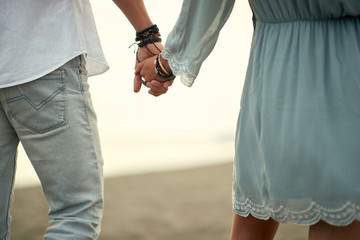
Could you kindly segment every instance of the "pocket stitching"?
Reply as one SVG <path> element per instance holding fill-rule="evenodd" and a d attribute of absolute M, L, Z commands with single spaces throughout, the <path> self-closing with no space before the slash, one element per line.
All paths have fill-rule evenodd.
<path fill-rule="evenodd" d="M 37 110 L 40 110 L 44 105 L 50 101 L 61 92 L 65 89 L 64 88 L 63 86 L 55 91 L 48 97 L 39 104 L 34 103 L 30 98 L 23 94 L 19 96 L 9 99 L 6 102 L 7 104 L 18 101 L 19 100 L 23 99 L 25 100 L 32 106 Z"/>
<path fill-rule="evenodd" d="M 49 125 L 44 129 L 38 129 L 28 124 L 23 121 L 19 120 L 13 112 L 12 109 L 9 109 L 10 112 L 13 117 L 14 120 L 20 124 L 33 131 L 40 134 L 48 132 L 61 126 L 66 124 L 67 122 L 67 120 L 65 114 L 61 114 L 63 115 L 62 118 L 59 118 L 60 121 L 58 121 L 55 123 L 51 125 Z M 59 94 L 63 94 L 64 88 L 65 87 L 61 88 L 61 91 L 56 91 L 57 93 L 52 95 L 54 95 L 55 96 L 51 96 L 51 99 L 47 98 L 48 99 L 50 99 L 45 103 L 41 105 L 43 106 L 52 99 Z M 33 104 L 32 104 L 28 101 L 25 99 L 28 99 L 25 95 L 21 95 L 25 97 L 20 97 L 16 100 L 19 100 L 24 99 L 33 106 Z M 65 112 L 65 106 L 64 101 L 60 101 L 63 103 L 61 107 L 62 108 L 62 112 Z M 9 103 L 16 101 L 14 100 L 15 101 L 10 101 Z M 39 109 L 35 108 L 37 110 L 41 109 L 39 107 Z M 42 103 L 46 101 L 44 99 L 44 101 Z"/>
<path fill-rule="evenodd" d="M 35 127 L 30 124 L 25 122 L 25 121 L 18 118 L 11 107 L 9 107 L 9 112 L 14 120 L 21 125 L 27 128 L 32 131 L 40 134 L 45 133 L 62 126 L 67 123 L 66 110 L 66 106 L 64 94 L 65 90 L 64 75 L 64 70 L 55 70 L 55 71 L 43 77 L 50 77 L 54 74 L 60 74 L 60 86 L 49 96 L 38 104 L 32 101 L 29 97 L 24 94 L 11 98 L 6 100 L 6 104 L 10 104 L 17 101 L 21 100 L 25 101 L 37 111 L 38 111 L 53 99 L 60 94 L 62 94 L 62 100 L 59 100 L 61 110 L 61 114 L 58 119 L 51 124 L 46 125 L 46 127 L 41 129 Z"/>

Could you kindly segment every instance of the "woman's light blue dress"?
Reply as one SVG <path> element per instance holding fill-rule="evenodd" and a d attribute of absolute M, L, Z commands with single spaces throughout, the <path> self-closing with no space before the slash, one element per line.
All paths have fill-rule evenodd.
<path fill-rule="evenodd" d="M 291 221 L 298 224 L 309 225 L 316 223 L 321 219 L 332 225 L 343 226 L 360 219 L 360 0 L 249 0 L 254 16 L 254 32 L 247 74 L 242 96 L 241 107 L 236 134 L 236 147 L 233 182 L 233 211 L 242 216 L 252 215 L 261 219 L 272 218 L 279 222 Z M 231 11 L 234 0 L 185 0 L 179 19 L 167 41 L 163 55 L 168 59 L 171 67 L 187 86 L 191 86 L 199 71 L 201 64 L 213 48 L 220 30 Z"/>

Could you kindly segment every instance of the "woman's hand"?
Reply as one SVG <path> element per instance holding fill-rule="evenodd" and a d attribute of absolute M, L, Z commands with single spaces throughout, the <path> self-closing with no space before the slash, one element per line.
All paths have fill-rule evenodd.
<path fill-rule="evenodd" d="M 172 85 L 173 84 L 173 80 L 164 82 L 162 83 L 156 80 L 152 80 L 151 82 L 147 82 L 146 85 L 151 89 L 147 92 L 150 94 L 154 96 L 159 96 L 166 93 L 168 91 L 168 87 Z"/>

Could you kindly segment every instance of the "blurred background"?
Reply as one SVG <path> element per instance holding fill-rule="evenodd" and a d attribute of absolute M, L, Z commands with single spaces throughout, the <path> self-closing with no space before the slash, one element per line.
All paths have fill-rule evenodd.
<path fill-rule="evenodd" d="M 220 239 L 228 239 L 232 221 L 231 202 L 231 188 L 232 166 L 234 151 L 234 137 L 243 83 L 245 76 L 253 29 L 251 19 L 252 15 L 247 1 L 237 1 L 232 14 L 222 31 L 215 48 L 203 65 L 199 75 L 192 88 L 187 88 L 177 79 L 166 95 L 155 98 L 147 93 L 147 89 L 143 88 L 140 93 L 133 93 L 133 76 L 135 59 L 134 48 L 128 48 L 134 41 L 135 31 L 112 1 L 100 1 L 90 0 L 104 51 L 110 67 L 109 72 L 89 79 L 93 101 L 97 113 L 104 160 L 105 182 L 105 209 L 101 239 L 150 240 L 175 239 L 183 240 Z M 15 188 L 15 201 L 12 211 L 13 218 L 12 239 L 21 240 L 41 239 L 48 224 L 47 212 L 48 208 L 32 166 L 20 147 Z M 159 25 L 164 43 L 176 21 L 181 9 L 182 0 L 144 0 L 146 6 L 153 22 Z M 305 239 L 305 229 L 289 225 L 277 235 L 277 239 Z"/>

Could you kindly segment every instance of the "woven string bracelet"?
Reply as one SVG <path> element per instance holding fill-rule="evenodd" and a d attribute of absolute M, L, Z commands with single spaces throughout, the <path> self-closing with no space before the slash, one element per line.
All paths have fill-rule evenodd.
<path fill-rule="evenodd" d="M 136 59 L 140 64 L 140 61 L 138 57 L 138 52 L 139 48 L 144 47 L 145 47 L 150 54 L 154 56 L 157 55 L 151 51 L 148 47 L 147 45 L 149 44 L 153 44 L 154 48 L 155 47 L 160 53 L 161 51 L 155 43 L 157 42 L 161 42 L 163 40 L 159 37 L 161 36 L 159 29 L 156 24 L 153 25 L 141 31 L 136 33 L 135 43 L 131 44 L 129 48 L 135 44 L 137 44 L 138 48 L 133 51 L 136 51 Z"/>
<path fill-rule="evenodd" d="M 153 38 L 154 35 L 159 34 L 159 29 L 156 24 L 153 25 L 139 32 L 136 32 L 136 36 L 135 40 L 136 42 L 141 41 L 147 39 Z"/>

